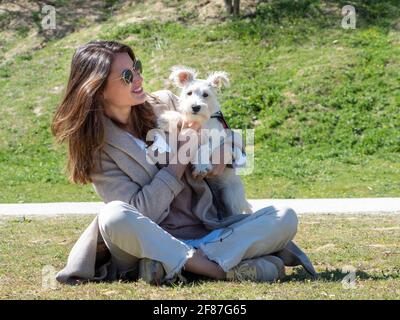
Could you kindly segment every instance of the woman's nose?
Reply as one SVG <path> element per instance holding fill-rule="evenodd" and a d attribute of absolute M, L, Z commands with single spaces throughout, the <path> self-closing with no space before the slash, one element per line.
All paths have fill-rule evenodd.
<path fill-rule="evenodd" d="M 136 74 L 134 80 L 134 85 L 135 87 L 142 84 L 143 80 L 143 78 L 141 74 Z"/>

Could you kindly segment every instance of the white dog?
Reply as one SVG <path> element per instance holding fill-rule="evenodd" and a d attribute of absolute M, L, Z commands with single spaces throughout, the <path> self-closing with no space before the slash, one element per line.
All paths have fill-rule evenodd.
<path fill-rule="evenodd" d="M 207 138 L 195 158 L 193 174 L 195 176 L 204 176 L 214 168 L 210 162 L 210 156 L 216 148 L 221 146 L 220 137 L 227 137 L 226 132 L 233 134 L 227 138 L 233 144 L 229 144 L 228 153 L 236 163 L 243 160 L 242 143 L 242 138 L 236 133 L 230 130 L 226 131 L 226 123 L 222 115 L 220 105 L 217 99 L 217 88 L 230 85 L 227 73 L 221 71 L 211 73 L 206 80 L 198 79 L 196 71 L 190 68 L 181 66 L 174 66 L 170 78 L 174 84 L 181 89 L 177 111 L 166 111 L 159 116 L 158 123 L 159 128 L 169 131 L 178 127 L 182 120 L 189 121 L 195 121 L 201 124 L 202 133 L 207 132 Z M 251 205 L 247 202 L 242 182 L 239 176 L 235 174 L 235 169 L 226 167 L 222 175 L 212 178 L 207 178 L 206 181 L 212 190 L 217 201 L 221 202 L 225 209 L 225 215 L 244 213 L 242 212 L 251 213 Z M 240 141 L 239 146 L 236 144 Z"/>

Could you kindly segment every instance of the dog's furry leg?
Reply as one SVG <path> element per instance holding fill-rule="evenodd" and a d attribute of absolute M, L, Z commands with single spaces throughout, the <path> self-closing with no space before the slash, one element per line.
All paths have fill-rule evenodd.
<path fill-rule="evenodd" d="M 208 143 L 202 145 L 201 146 L 198 150 L 195 158 L 196 160 L 194 164 L 193 162 L 193 169 L 192 174 L 194 177 L 203 176 L 207 175 L 207 174 L 213 170 L 213 165 L 209 162 L 210 156 L 210 151 Z"/>
<path fill-rule="evenodd" d="M 227 216 L 245 212 L 246 213 L 252 213 L 252 209 L 250 204 L 246 199 L 244 188 L 240 177 L 236 175 L 234 169 L 226 168 L 222 176 L 213 179 L 215 184 L 217 184 L 220 191 L 220 195 L 225 206 Z"/>

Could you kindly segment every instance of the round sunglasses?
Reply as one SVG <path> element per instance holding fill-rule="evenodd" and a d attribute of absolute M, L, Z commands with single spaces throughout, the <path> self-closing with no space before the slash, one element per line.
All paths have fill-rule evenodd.
<path fill-rule="evenodd" d="M 122 79 L 126 85 L 128 85 L 132 84 L 134 78 L 134 74 L 133 71 L 138 74 L 141 75 L 143 70 L 141 61 L 137 59 L 136 59 L 131 69 L 124 69 L 121 73 L 120 77 L 111 80 L 113 80 Z"/>

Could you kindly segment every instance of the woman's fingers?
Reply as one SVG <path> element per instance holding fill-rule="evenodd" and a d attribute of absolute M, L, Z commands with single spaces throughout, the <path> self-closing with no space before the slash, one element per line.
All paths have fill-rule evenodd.
<path fill-rule="evenodd" d="M 196 175 L 195 178 L 195 179 L 200 180 L 205 178 L 209 178 L 216 177 L 222 175 L 226 167 L 226 164 L 220 163 L 222 164 L 214 164 L 213 166 L 213 170 L 210 172 Z"/>
<path fill-rule="evenodd" d="M 226 167 L 226 164 L 222 163 L 220 164 L 214 164 L 213 166 L 213 170 L 207 174 L 207 177 L 214 177 L 218 176 L 222 174 Z"/>
<path fill-rule="evenodd" d="M 207 177 L 209 173 L 208 174 L 206 173 L 202 173 L 204 174 L 200 174 L 195 177 L 197 180 L 201 180 Z"/>
<path fill-rule="evenodd" d="M 191 121 L 183 120 L 182 125 L 182 129 L 187 128 L 189 128 L 193 130 L 198 131 L 201 127 L 200 123 L 195 121 Z"/>
<path fill-rule="evenodd" d="M 198 122 L 189 122 L 189 128 L 191 128 L 196 131 L 199 131 L 201 127 L 200 123 Z"/>

